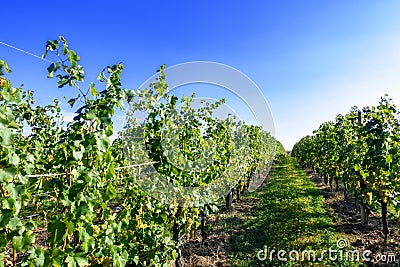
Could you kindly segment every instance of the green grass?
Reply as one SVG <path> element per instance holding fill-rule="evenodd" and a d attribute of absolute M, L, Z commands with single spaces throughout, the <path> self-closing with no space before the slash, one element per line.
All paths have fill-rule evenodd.
<path fill-rule="evenodd" d="M 326 253 L 323 260 L 319 261 L 321 250 L 337 249 L 336 243 L 341 237 L 335 230 L 331 217 L 328 212 L 328 208 L 324 206 L 322 192 L 316 188 L 293 158 L 287 157 L 278 164 L 271 170 L 269 182 L 247 197 L 255 197 L 259 199 L 252 216 L 248 216 L 236 224 L 238 227 L 232 237 L 233 250 L 230 256 L 231 266 L 359 266 L 359 263 L 336 260 L 332 261 Z M 300 254 L 304 250 L 315 250 L 317 261 L 289 261 L 285 262 L 277 260 L 276 251 L 271 262 L 268 255 L 267 260 L 261 261 L 257 258 L 257 252 L 263 250 L 267 246 L 271 250 L 285 250 L 287 254 L 283 256 L 288 258 L 288 253 L 292 250 L 297 250 Z M 344 252 L 351 248 L 344 248 Z"/>

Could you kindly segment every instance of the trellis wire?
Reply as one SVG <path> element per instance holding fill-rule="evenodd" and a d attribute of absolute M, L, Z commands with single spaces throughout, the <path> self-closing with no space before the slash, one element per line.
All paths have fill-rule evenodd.
<path fill-rule="evenodd" d="M 25 177 L 30 178 L 48 177 L 61 176 L 71 174 L 70 172 L 67 172 L 63 173 L 55 173 L 41 174 L 25 175 Z M 142 166 L 151 165 L 159 162 L 145 162 L 147 163 L 142 163 L 131 165 L 119 167 L 116 167 L 115 170 L 126 169 L 126 168 L 139 167 L 139 168 Z"/>

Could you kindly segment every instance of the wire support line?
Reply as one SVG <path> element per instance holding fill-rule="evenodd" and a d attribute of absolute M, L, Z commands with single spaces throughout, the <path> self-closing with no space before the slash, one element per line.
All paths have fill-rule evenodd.
<path fill-rule="evenodd" d="M 57 173 L 39 174 L 25 175 L 25 177 L 30 178 L 47 177 L 61 176 L 65 175 L 69 175 L 72 173 L 70 172 L 67 172 L 63 173 Z M 119 170 L 122 169 L 138 167 L 150 165 L 157 163 L 159 162 L 144 162 L 146 163 L 142 163 L 131 165 L 119 167 L 116 167 L 115 170 Z"/>
<path fill-rule="evenodd" d="M 45 61 L 49 62 L 50 63 L 54 63 L 54 62 L 50 60 L 34 54 L 32 53 L 17 47 L 11 45 L 0 41 L 0 44 L 15 50 L 26 54 L 39 59 Z"/>
<path fill-rule="evenodd" d="M 59 176 L 67 175 L 70 173 L 66 172 L 68 173 L 57 173 L 41 174 L 25 175 L 25 177 L 30 178 L 44 177 L 48 177 Z"/>
<path fill-rule="evenodd" d="M 146 163 L 134 164 L 136 165 L 131 165 L 120 167 L 115 168 L 116 170 L 130 168 L 134 167 L 138 167 L 150 165 L 157 163 L 160 163 L 158 162 L 144 162 Z"/>

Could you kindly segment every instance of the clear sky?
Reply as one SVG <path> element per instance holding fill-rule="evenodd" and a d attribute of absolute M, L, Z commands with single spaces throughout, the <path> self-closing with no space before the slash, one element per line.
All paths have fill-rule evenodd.
<path fill-rule="evenodd" d="M 377 104 L 381 95 L 387 93 L 399 104 L 400 96 L 400 1 L 340 1 L 287 1 L 283 0 L 235 1 L 78 1 L 17 1 L 3 0 L 1 4 L 2 10 L 2 24 L 0 32 L 0 41 L 39 55 L 43 53 L 45 41 L 63 35 L 69 40 L 70 46 L 80 54 L 88 75 L 94 79 L 103 67 L 121 61 L 125 64 L 124 87 L 136 89 L 163 64 L 171 65 L 194 60 L 221 62 L 242 71 L 260 87 L 270 105 L 275 121 L 277 137 L 288 150 L 303 136 L 309 134 L 324 121 L 332 119 L 339 113 L 345 113 L 354 105 L 360 106 Z M 69 88 L 59 89 L 55 86 L 55 81 L 46 79 L 46 68 L 49 63 L 0 45 L 0 58 L 7 60 L 14 73 L 10 77 L 16 85 L 23 82 L 25 88 L 34 90 L 38 103 L 42 104 L 71 93 Z"/>

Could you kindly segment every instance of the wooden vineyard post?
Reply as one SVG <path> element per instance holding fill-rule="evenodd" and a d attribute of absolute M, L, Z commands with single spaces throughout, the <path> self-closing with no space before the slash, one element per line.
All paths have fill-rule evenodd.
<path fill-rule="evenodd" d="M 387 216 L 388 210 L 388 205 L 387 201 L 386 196 L 383 197 L 385 198 L 381 200 L 381 204 L 382 220 L 383 225 L 384 243 L 388 242 L 387 241 L 388 233 L 389 233 L 388 224 Z"/>
<path fill-rule="evenodd" d="M 179 217 L 180 216 L 182 211 L 182 207 L 180 206 L 179 206 L 176 212 L 175 216 L 175 220 L 173 226 L 173 240 L 175 240 L 176 244 L 176 251 L 178 256 L 175 262 L 175 267 L 183 267 L 182 263 L 181 262 L 181 252 L 179 244 L 180 232 L 180 226 L 177 222 Z"/>
<path fill-rule="evenodd" d="M 233 196 L 232 192 L 232 188 L 231 188 L 228 193 L 225 199 L 226 208 L 227 210 L 231 210 L 232 208 L 232 201 L 233 203 L 232 194 Z"/>
<path fill-rule="evenodd" d="M 206 216 L 204 212 L 205 211 L 201 211 L 201 217 L 202 215 L 201 220 L 200 226 L 201 232 L 202 240 L 201 244 L 203 245 L 205 240 L 207 236 L 206 235 L 205 226 L 206 220 L 205 221 L 206 217 Z"/>
<path fill-rule="evenodd" d="M 368 214 L 369 212 L 367 206 L 366 200 L 364 196 L 361 196 L 361 224 L 363 225 L 367 225 L 368 223 Z M 358 111 L 357 117 L 358 125 L 361 125 L 362 123 L 362 116 L 361 111 Z M 366 186 L 364 182 L 362 180 L 360 184 L 360 185 L 362 192 L 364 191 Z"/>
<path fill-rule="evenodd" d="M 338 192 L 339 190 L 339 180 L 337 177 L 333 180 L 335 180 L 335 192 Z"/>
<path fill-rule="evenodd" d="M 333 177 L 329 177 L 329 183 L 331 193 L 333 190 L 333 184 L 332 186 L 333 181 Z"/>

